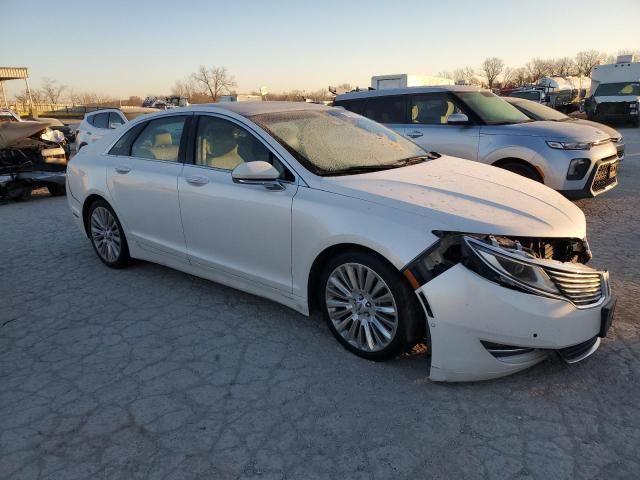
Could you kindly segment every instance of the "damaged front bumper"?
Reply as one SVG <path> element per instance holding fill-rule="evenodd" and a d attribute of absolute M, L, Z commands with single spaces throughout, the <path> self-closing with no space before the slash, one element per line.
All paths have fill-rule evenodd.
<path fill-rule="evenodd" d="M 415 290 L 424 308 L 428 324 L 431 358 L 430 379 L 437 381 L 475 381 L 500 377 L 525 369 L 538 363 L 552 353 L 558 353 L 567 363 L 574 363 L 587 357 L 597 349 L 611 322 L 614 304 L 610 290 L 607 272 L 599 272 L 579 263 L 561 262 L 552 258 L 535 258 L 529 249 L 515 250 L 473 237 L 448 235 L 440 247 L 430 249 L 425 257 L 417 259 L 405 269 L 416 279 L 428 280 Z M 469 250 L 471 243 L 478 242 L 481 248 L 493 249 L 507 258 L 511 257 L 516 265 L 523 264 L 523 270 L 513 272 L 525 275 L 526 282 L 521 282 L 516 278 L 498 278 L 499 275 L 509 276 L 512 266 L 504 262 L 508 273 L 500 272 L 503 265 L 499 264 L 494 268 L 488 260 L 485 271 L 467 257 L 476 254 Z M 554 254 L 572 257 L 590 257 L 588 249 Z M 544 278 L 535 278 L 533 271 L 526 271 L 527 265 L 533 265 Z M 428 271 L 434 272 L 430 278 L 423 278 Z M 419 264 L 425 267 L 420 271 Z"/>

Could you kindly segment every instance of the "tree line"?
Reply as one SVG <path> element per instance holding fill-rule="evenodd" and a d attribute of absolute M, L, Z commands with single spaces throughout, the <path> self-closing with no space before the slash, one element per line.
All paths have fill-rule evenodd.
<path fill-rule="evenodd" d="M 487 57 L 477 69 L 467 66 L 448 71 L 439 71 L 438 76 L 460 82 L 477 85 L 481 85 L 491 88 L 513 88 L 535 83 L 541 78 L 547 76 L 557 76 L 561 77 L 574 76 L 589 76 L 593 67 L 597 65 L 615 63 L 617 55 L 633 54 L 636 59 L 640 59 L 640 50 L 627 49 L 618 51 L 616 55 L 592 49 L 578 52 L 574 57 L 548 58 L 533 58 L 523 66 L 517 67 L 508 67 L 500 57 Z"/>

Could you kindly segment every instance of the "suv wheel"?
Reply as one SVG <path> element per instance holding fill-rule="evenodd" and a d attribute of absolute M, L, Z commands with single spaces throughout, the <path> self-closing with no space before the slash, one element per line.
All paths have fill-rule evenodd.
<path fill-rule="evenodd" d="M 509 161 L 504 163 L 498 166 L 504 169 L 525 177 L 538 182 L 542 182 L 542 178 L 535 168 L 527 164 L 520 162 L 513 162 Z"/>

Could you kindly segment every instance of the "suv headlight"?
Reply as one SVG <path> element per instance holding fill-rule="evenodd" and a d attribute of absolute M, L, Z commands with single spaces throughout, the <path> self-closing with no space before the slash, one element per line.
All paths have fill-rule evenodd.
<path fill-rule="evenodd" d="M 546 143 L 549 147 L 554 149 L 571 150 L 589 150 L 591 147 L 591 143 L 587 142 L 570 142 L 550 141 L 546 141 Z"/>
<path fill-rule="evenodd" d="M 559 296 L 561 293 L 544 269 L 532 263 L 526 262 L 524 254 L 522 262 L 509 255 L 502 255 L 497 249 L 479 241 L 466 236 L 465 243 L 476 256 L 468 256 L 465 263 L 467 267 L 486 278 L 509 288 L 523 289 L 535 293 L 550 296 Z"/>

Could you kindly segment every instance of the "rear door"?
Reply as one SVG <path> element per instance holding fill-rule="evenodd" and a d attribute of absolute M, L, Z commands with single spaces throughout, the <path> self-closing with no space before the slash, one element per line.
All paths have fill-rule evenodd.
<path fill-rule="evenodd" d="M 135 242 L 141 248 L 174 260 L 186 261 L 186 247 L 181 223 L 177 185 L 178 177 L 182 171 L 185 152 L 187 125 L 191 115 L 178 114 L 165 116 L 140 124 L 129 130 L 118 141 L 110 151 L 107 173 L 108 188 L 115 204 L 119 217 L 124 225 L 129 237 L 129 242 Z"/>
<path fill-rule="evenodd" d="M 407 137 L 417 143 L 427 151 L 432 151 L 471 160 L 477 160 L 479 140 L 479 126 L 474 124 L 464 125 L 451 125 L 447 124 L 449 116 L 455 113 L 463 113 L 471 119 L 471 115 L 463 109 L 459 102 L 446 92 L 436 92 L 410 95 L 408 120 L 403 133 Z"/>

